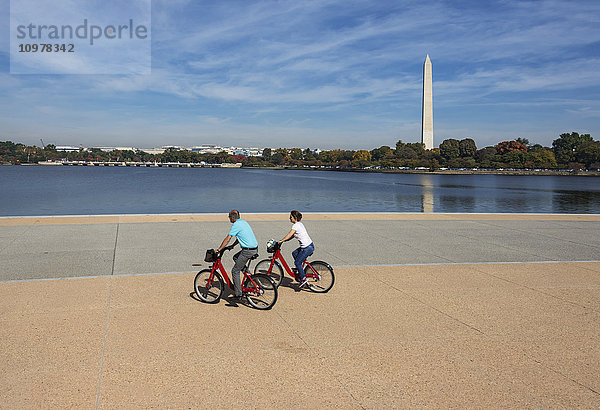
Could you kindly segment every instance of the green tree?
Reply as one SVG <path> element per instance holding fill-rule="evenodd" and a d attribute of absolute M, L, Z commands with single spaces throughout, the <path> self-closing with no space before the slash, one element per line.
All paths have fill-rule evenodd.
<path fill-rule="evenodd" d="M 460 157 L 474 157 L 475 153 L 476 153 L 477 149 L 476 145 L 473 139 L 469 138 L 465 138 L 459 142 L 459 153 Z"/>
<path fill-rule="evenodd" d="M 406 145 L 401 141 L 403 140 L 398 140 L 395 147 L 395 155 L 398 156 L 398 151 Z"/>
<path fill-rule="evenodd" d="M 406 146 L 413 150 L 417 155 L 417 157 L 421 158 L 421 157 L 425 155 L 425 145 L 422 143 L 407 143 Z"/>
<path fill-rule="evenodd" d="M 271 158 L 272 152 L 271 148 L 264 148 L 262 154 L 263 159 L 267 161 L 269 161 Z"/>
<path fill-rule="evenodd" d="M 458 158 L 460 154 L 459 141 L 455 139 L 446 139 L 439 145 L 440 153 L 446 160 L 450 160 L 456 158 Z"/>
<path fill-rule="evenodd" d="M 277 150 L 271 157 L 271 162 L 275 164 L 276 165 L 282 165 L 284 162 L 285 157 L 282 153 Z"/>
<path fill-rule="evenodd" d="M 311 161 L 315 159 L 316 158 L 314 154 L 310 148 L 306 148 L 303 152 L 303 159 L 306 161 Z"/>
<path fill-rule="evenodd" d="M 546 147 L 542 147 L 541 149 L 530 150 L 529 152 L 531 160 L 533 163 L 534 168 L 547 169 L 555 169 L 557 166 L 557 162 L 554 153 L 551 149 Z"/>
<path fill-rule="evenodd" d="M 262 162 L 262 157 L 254 156 L 249 156 L 244 164 L 244 166 L 257 166 L 264 165 L 263 160 Z"/>
<path fill-rule="evenodd" d="M 355 151 L 349 150 L 340 150 L 338 154 L 338 160 L 341 161 L 346 161 L 350 162 L 353 159 Z"/>
<path fill-rule="evenodd" d="M 228 152 L 224 151 L 219 151 L 215 156 L 216 163 L 226 163 L 229 159 L 230 161 L 230 155 Z"/>
<path fill-rule="evenodd" d="M 575 151 L 575 155 L 576 161 L 585 164 L 586 168 L 590 170 L 591 164 L 600 162 L 600 142 L 594 141 L 588 141 L 579 145 Z"/>
<path fill-rule="evenodd" d="M 493 168 L 493 162 L 496 162 L 497 154 L 497 149 L 493 146 L 489 146 L 476 151 L 475 157 L 480 167 L 485 168 Z"/>
<path fill-rule="evenodd" d="M 404 143 L 400 139 L 396 144 L 396 148 L 394 153 L 396 158 L 404 160 L 417 159 L 424 154 L 424 148 L 423 144 L 419 143 Z"/>
<path fill-rule="evenodd" d="M 509 168 L 519 169 L 523 168 L 525 163 L 527 159 L 527 155 L 526 151 L 522 151 L 512 150 L 514 151 L 509 151 L 502 155 L 503 161 L 507 164 Z"/>
<path fill-rule="evenodd" d="M 297 148 L 292 148 L 290 151 L 290 157 L 295 160 L 300 160 L 303 158 L 303 154 L 301 149 Z"/>
<path fill-rule="evenodd" d="M 552 146 L 556 159 L 559 164 L 567 164 L 576 160 L 575 152 L 580 145 L 586 142 L 594 142 L 590 134 L 583 134 L 581 135 L 576 132 L 569 133 L 564 133 L 559 136 L 559 138 L 553 141 Z"/>
<path fill-rule="evenodd" d="M 371 156 L 374 161 L 379 161 L 393 157 L 393 153 L 390 147 L 388 146 L 381 146 L 381 147 L 371 150 Z"/>
<path fill-rule="evenodd" d="M 125 161 L 130 162 L 135 160 L 136 155 L 134 151 L 130 150 L 122 150 L 124 151 L 120 151 L 121 155 L 121 161 Z"/>
<path fill-rule="evenodd" d="M 542 150 L 546 148 L 541 145 L 542 144 L 535 144 L 533 145 L 528 147 L 528 151 L 531 152 L 537 152 Z"/>
<path fill-rule="evenodd" d="M 278 148 L 274 151 L 277 153 L 279 153 L 283 155 L 284 157 L 289 155 L 289 151 L 287 149 L 283 148 Z"/>

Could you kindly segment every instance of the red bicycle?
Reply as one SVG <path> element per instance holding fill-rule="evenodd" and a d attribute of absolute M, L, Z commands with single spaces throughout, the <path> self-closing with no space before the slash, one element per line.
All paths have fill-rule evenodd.
<path fill-rule="evenodd" d="M 255 275 L 259 274 L 266 275 L 272 279 L 277 287 L 281 284 L 284 273 L 283 268 L 292 278 L 297 279 L 295 269 L 291 270 L 280 251 L 281 245 L 276 242 L 271 248 L 267 247 L 267 252 L 272 253 L 272 257 L 259 261 L 254 270 Z M 312 291 L 322 293 L 328 292 L 333 286 L 335 279 L 333 269 L 329 264 L 323 261 L 304 261 L 303 268 L 308 282 L 308 286 Z"/>
<path fill-rule="evenodd" d="M 229 288 L 233 290 L 233 284 L 230 280 L 222 263 L 221 258 L 225 250 L 230 250 L 225 248 L 218 253 L 215 253 L 213 257 L 208 260 L 208 252 L 205 261 L 212 262 L 211 267 L 200 271 L 195 277 L 194 282 L 194 289 L 195 293 L 201 301 L 208 303 L 217 303 L 221 298 L 226 283 Z M 257 258 L 257 254 L 248 261 L 242 270 L 243 274 L 242 283 L 242 293 L 250 305 L 257 309 L 264 310 L 271 309 L 277 301 L 278 295 L 277 285 L 269 276 L 262 274 L 258 274 L 250 275 L 249 270 L 250 261 Z M 200 266 L 198 263 L 192 266 Z"/>

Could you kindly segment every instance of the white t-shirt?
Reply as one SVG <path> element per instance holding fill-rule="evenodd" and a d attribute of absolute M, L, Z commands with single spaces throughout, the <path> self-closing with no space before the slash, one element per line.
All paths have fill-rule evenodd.
<path fill-rule="evenodd" d="M 294 238 L 298 239 L 301 248 L 305 248 L 310 245 L 312 241 L 308 234 L 306 229 L 302 223 L 301 222 L 297 222 L 292 225 L 292 229 L 295 230 L 294 237 Z"/>

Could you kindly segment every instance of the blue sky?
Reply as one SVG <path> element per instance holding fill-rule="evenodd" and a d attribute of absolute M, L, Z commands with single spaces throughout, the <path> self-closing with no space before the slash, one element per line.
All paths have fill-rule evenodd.
<path fill-rule="evenodd" d="M 0 139 L 38 145 L 39 139 L 59 145 L 110 146 L 114 145 L 143 147 L 212 144 L 251 146 L 368 149 L 397 142 L 420 142 L 422 64 L 428 53 L 433 63 L 434 143 L 437 147 L 444 138 L 474 138 L 479 148 L 519 136 L 547 146 L 562 132 L 579 131 L 600 138 L 600 3 L 596 1 L 372 1 L 348 0 L 290 1 L 212 1 L 152 0 L 152 75 L 10 75 L 9 0 L 0 0 L 4 34 L 0 40 Z M 57 4 L 75 7 L 82 2 L 66 0 Z"/>

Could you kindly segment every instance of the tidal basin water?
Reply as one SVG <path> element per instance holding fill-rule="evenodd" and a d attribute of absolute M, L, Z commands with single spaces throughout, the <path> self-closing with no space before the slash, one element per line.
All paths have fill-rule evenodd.
<path fill-rule="evenodd" d="M 96 167 L 37 166 L 0 166 L 0 216 L 22 216 L 116 214 L 193 213 L 223 213 L 235 208 L 242 212 L 287 212 L 292 209 L 308 212 L 443 212 L 488 213 L 600 213 L 600 179 L 595 177 L 563 176 L 436 175 L 416 174 L 389 174 L 304 170 L 265 170 L 255 169 Z"/>

